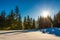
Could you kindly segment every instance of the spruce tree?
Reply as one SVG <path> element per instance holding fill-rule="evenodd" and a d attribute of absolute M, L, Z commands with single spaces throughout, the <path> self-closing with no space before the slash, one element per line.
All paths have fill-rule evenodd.
<path fill-rule="evenodd" d="M 6 23 L 5 16 L 6 13 L 4 9 L 1 13 L 0 20 L 0 25 L 1 29 L 4 29 L 6 25 L 6 24 L 5 21 Z"/>
<path fill-rule="evenodd" d="M 54 17 L 54 23 L 55 27 L 59 27 L 60 29 L 60 10 Z"/>
<path fill-rule="evenodd" d="M 42 18 L 38 16 L 38 29 L 41 29 L 42 26 L 41 25 L 42 21 L 41 20 Z"/>
<path fill-rule="evenodd" d="M 15 25 L 14 14 L 13 10 L 11 10 L 10 15 L 10 17 L 11 29 L 14 29 Z"/>
<path fill-rule="evenodd" d="M 24 29 L 28 29 L 27 26 L 27 20 L 25 15 L 24 20 L 24 24 L 23 22 L 24 26 Z"/>
<path fill-rule="evenodd" d="M 19 16 L 18 22 L 17 26 L 18 24 L 18 29 L 22 29 L 22 20 L 20 14 Z"/>
<path fill-rule="evenodd" d="M 49 15 L 47 18 L 51 25 L 50 27 L 53 28 L 53 21 L 51 17 Z"/>
<path fill-rule="evenodd" d="M 31 17 L 27 16 L 27 27 L 29 30 L 31 26 L 30 22 L 30 18 Z"/>
<path fill-rule="evenodd" d="M 30 18 L 30 29 L 34 29 L 32 28 L 33 26 L 33 20 L 34 19 Z"/>
<path fill-rule="evenodd" d="M 36 28 L 35 23 L 35 19 L 33 19 L 33 29 L 35 29 Z"/>
<path fill-rule="evenodd" d="M 17 5 L 15 9 L 15 13 L 16 25 L 16 29 L 19 29 L 17 30 L 22 29 L 22 22 L 21 15 L 20 15 L 18 6 Z"/>

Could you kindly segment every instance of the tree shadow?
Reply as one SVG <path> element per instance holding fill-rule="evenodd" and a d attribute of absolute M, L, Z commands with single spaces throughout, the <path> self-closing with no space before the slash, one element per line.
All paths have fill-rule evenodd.
<path fill-rule="evenodd" d="M 32 30 L 26 30 L 22 31 L 24 30 L 20 30 L 12 31 L 14 30 L 6 32 L 1 32 L 0 34 L 7 34 L 19 32 L 20 33 L 24 33 L 36 31 L 38 30 L 34 29 Z"/>
<path fill-rule="evenodd" d="M 60 29 L 56 28 L 46 28 L 48 29 L 43 29 L 42 33 L 46 33 L 55 35 L 60 37 Z"/>

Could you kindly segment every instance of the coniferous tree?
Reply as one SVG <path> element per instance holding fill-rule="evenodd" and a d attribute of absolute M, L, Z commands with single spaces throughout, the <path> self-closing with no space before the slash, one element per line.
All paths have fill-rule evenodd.
<path fill-rule="evenodd" d="M 4 29 L 6 25 L 6 24 L 5 21 L 6 23 L 5 16 L 6 13 L 4 9 L 1 13 L 0 20 L 0 25 L 1 29 Z"/>
<path fill-rule="evenodd" d="M 54 14 L 54 19 L 53 22 L 55 28 L 57 26 L 57 22 L 58 22 L 55 15 Z"/>
<path fill-rule="evenodd" d="M 16 29 L 20 30 L 18 29 L 20 28 L 21 30 L 22 26 L 22 22 L 21 15 L 20 15 L 18 6 L 17 5 L 15 9 L 15 13 L 16 25 Z"/>
<path fill-rule="evenodd" d="M 6 26 L 7 28 L 5 29 L 14 29 L 15 25 L 14 15 L 15 15 L 12 9 L 10 13 L 6 18 Z"/>
<path fill-rule="evenodd" d="M 27 19 L 25 15 L 24 19 L 24 23 L 23 23 L 24 25 L 24 29 L 28 29 L 27 26 Z"/>
<path fill-rule="evenodd" d="M 7 30 L 11 28 L 11 25 L 10 16 L 9 14 L 6 18 L 6 28 Z"/>
<path fill-rule="evenodd" d="M 17 5 L 15 8 L 15 21 L 16 25 L 14 26 L 17 26 L 19 18 L 19 9 Z"/>
<path fill-rule="evenodd" d="M 54 23 L 55 27 L 60 27 L 60 10 L 54 17 Z"/>
<path fill-rule="evenodd" d="M 13 11 L 14 10 L 11 10 L 10 15 L 10 17 L 11 29 L 14 29 L 15 25 L 14 15 L 15 15 Z"/>
<path fill-rule="evenodd" d="M 35 29 L 36 28 L 35 23 L 35 19 L 33 19 L 33 29 Z"/>
<path fill-rule="evenodd" d="M 42 17 L 40 17 L 42 16 L 38 17 L 38 29 L 41 29 L 42 27 L 41 23 L 42 25 Z"/>
<path fill-rule="evenodd" d="M 31 26 L 30 20 L 30 17 L 28 15 L 27 17 L 27 26 L 29 30 Z"/>
<path fill-rule="evenodd" d="M 49 15 L 47 18 L 51 25 L 51 28 L 53 28 L 53 21 L 51 17 Z"/>
<path fill-rule="evenodd" d="M 30 18 L 30 26 L 31 24 L 30 29 L 33 29 L 33 20 L 34 19 Z"/>
<path fill-rule="evenodd" d="M 40 27 L 40 19 L 38 15 L 38 30 Z"/>
<path fill-rule="evenodd" d="M 18 24 L 17 24 L 19 28 L 17 29 L 22 29 L 22 20 L 20 14 L 19 17 Z"/>
<path fill-rule="evenodd" d="M 40 16 L 39 18 L 38 16 L 38 29 L 40 29 L 44 28 L 42 24 L 44 23 L 44 18 Z"/>

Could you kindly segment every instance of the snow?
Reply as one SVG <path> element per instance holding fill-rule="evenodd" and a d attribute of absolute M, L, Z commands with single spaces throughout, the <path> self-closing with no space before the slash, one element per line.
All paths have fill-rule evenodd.
<path fill-rule="evenodd" d="M 60 40 L 60 37 L 50 34 L 46 33 L 42 33 L 41 31 L 37 31 L 25 32 L 20 32 L 21 30 L 20 31 L 18 30 L 12 31 L 14 30 L 9 30 L 11 31 L 0 31 L 0 33 L 6 33 L 4 34 L 0 34 L 0 40 Z M 54 30 L 53 29 L 53 31 L 54 31 Z"/>
<path fill-rule="evenodd" d="M 60 28 L 49 28 L 45 29 L 42 29 L 41 31 L 49 34 L 53 34 L 57 36 L 60 36 Z"/>

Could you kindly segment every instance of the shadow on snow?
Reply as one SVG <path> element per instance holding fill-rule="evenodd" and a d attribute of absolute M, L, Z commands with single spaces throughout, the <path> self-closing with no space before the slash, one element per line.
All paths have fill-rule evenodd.
<path fill-rule="evenodd" d="M 41 29 L 40 32 L 51 34 L 55 35 L 60 37 L 60 28 L 47 28 L 45 29 Z M 15 33 L 17 32 L 22 33 L 32 32 L 39 31 L 36 29 L 32 29 L 34 30 L 23 30 L 25 31 L 21 30 L 13 30 L 6 32 L 0 32 L 0 34 L 4 34 Z"/>
<path fill-rule="evenodd" d="M 0 34 L 4 34 L 15 33 L 17 32 L 22 33 L 33 32 L 38 30 L 34 29 L 32 30 L 13 30 L 6 32 L 0 32 Z"/>
<path fill-rule="evenodd" d="M 60 36 L 60 28 L 48 28 L 44 29 L 39 30 L 44 33 L 53 34 L 57 36 Z"/>

